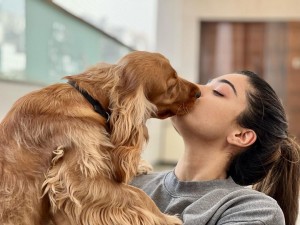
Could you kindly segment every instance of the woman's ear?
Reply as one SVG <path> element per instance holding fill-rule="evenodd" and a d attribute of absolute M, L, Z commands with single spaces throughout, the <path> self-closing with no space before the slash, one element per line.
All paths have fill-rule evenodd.
<path fill-rule="evenodd" d="M 239 128 L 241 129 L 236 130 L 230 134 L 227 138 L 228 143 L 241 147 L 246 147 L 251 145 L 255 142 L 257 138 L 256 134 L 253 130 L 244 128 Z"/>

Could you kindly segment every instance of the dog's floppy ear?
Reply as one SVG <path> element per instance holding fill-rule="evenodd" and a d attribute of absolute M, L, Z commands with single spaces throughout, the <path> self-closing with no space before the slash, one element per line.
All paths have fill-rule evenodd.
<path fill-rule="evenodd" d="M 123 145 L 131 143 L 130 139 L 134 140 L 134 138 L 131 138 L 133 129 L 134 130 L 141 127 L 140 126 L 145 124 L 146 120 L 150 118 L 151 115 L 155 113 L 157 107 L 151 103 L 145 96 L 142 81 L 143 83 L 143 79 L 140 79 L 141 74 L 136 71 L 125 66 L 118 68 L 118 72 L 119 80 L 114 89 L 110 98 L 112 115 L 111 116 L 111 126 L 113 130 L 119 130 L 118 136 L 113 138 L 116 138 L 114 143 L 117 143 Z"/>
<path fill-rule="evenodd" d="M 138 90 L 138 87 L 141 86 L 141 80 L 139 76 L 141 76 L 138 72 L 134 70 L 134 69 L 127 65 L 118 65 L 116 70 L 119 77 L 119 80 L 117 85 L 116 86 L 116 92 L 119 93 L 119 100 L 122 101 L 122 99 L 127 98 L 130 96 L 134 96 Z"/>
<path fill-rule="evenodd" d="M 111 131 L 111 140 L 115 147 L 113 154 L 113 160 L 116 160 L 115 167 L 115 179 L 119 182 L 128 182 L 131 177 L 135 174 L 140 158 L 140 152 L 143 146 L 144 142 L 148 139 L 148 135 L 146 131 L 145 122 L 157 108 L 154 105 L 148 101 L 144 94 L 143 85 L 141 85 L 138 72 L 119 69 L 119 81 L 112 94 L 116 96 L 111 96 L 111 110 L 112 112 L 110 121 Z"/>

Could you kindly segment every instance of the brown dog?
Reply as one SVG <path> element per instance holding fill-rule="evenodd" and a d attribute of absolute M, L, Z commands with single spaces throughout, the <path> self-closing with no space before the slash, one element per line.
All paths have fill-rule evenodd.
<path fill-rule="evenodd" d="M 182 224 L 178 218 L 162 214 L 149 197 L 142 191 L 127 184 L 137 172 L 142 147 L 148 137 L 145 125 L 146 120 L 151 117 L 162 118 L 187 113 L 201 93 L 197 86 L 178 77 L 166 58 L 159 54 L 139 51 L 128 54 L 115 65 L 100 64 L 79 75 L 66 77 L 70 83 L 55 84 L 29 94 L 18 100 L 1 123 L 0 132 L 0 225 L 36 225 L 47 224 L 51 219 L 55 224 L 90 225 L 169 225 Z"/>

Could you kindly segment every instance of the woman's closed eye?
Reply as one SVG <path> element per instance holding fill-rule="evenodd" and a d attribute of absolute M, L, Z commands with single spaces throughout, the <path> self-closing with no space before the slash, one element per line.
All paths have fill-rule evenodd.
<path fill-rule="evenodd" d="M 224 97 L 224 95 L 218 91 L 217 90 L 213 90 L 214 95 Z"/>

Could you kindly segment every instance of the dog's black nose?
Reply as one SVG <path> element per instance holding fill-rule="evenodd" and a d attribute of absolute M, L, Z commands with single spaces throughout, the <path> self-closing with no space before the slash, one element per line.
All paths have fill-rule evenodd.
<path fill-rule="evenodd" d="M 200 92 L 196 92 L 195 97 L 198 98 L 201 96 L 201 92 L 199 91 Z"/>

